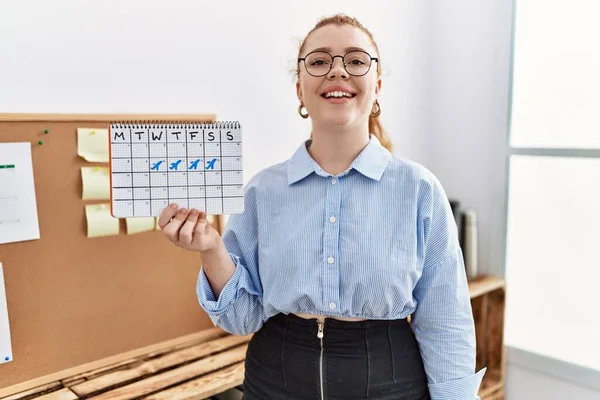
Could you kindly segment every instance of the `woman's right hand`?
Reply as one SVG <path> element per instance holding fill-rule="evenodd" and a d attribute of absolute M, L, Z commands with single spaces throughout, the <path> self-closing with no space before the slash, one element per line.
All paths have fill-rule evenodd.
<path fill-rule="evenodd" d="M 194 209 L 190 210 L 183 208 L 179 209 L 176 204 L 171 204 L 161 212 L 158 220 L 158 224 L 164 235 L 172 242 L 176 245 L 187 250 L 202 252 L 206 252 L 212 250 L 217 249 L 219 244 L 222 239 L 219 233 L 206 219 L 206 213 Z"/>

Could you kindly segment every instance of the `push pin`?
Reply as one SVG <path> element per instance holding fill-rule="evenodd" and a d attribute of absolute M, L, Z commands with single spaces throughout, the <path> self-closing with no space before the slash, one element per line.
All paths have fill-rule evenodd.
<path fill-rule="evenodd" d="M 47 129 L 45 129 L 44 132 L 45 134 L 49 134 L 49 130 Z"/>
<path fill-rule="evenodd" d="M 98 167 L 97 165 L 95 168 L 95 171 L 99 171 L 100 169 L 99 165 Z"/>
<path fill-rule="evenodd" d="M 93 129 L 91 132 L 91 135 L 95 135 L 96 133 L 95 129 L 94 131 Z"/>
<path fill-rule="evenodd" d="M 37 142 L 39 143 L 37 144 L 42 145 L 43 143 L 43 141 L 41 140 Z"/>

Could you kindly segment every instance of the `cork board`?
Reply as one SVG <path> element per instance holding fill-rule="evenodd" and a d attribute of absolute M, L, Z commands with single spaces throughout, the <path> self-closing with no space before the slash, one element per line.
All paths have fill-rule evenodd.
<path fill-rule="evenodd" d="M 82 200 L 81 166 L 108 166 L 108 163 L 90 163 L 77 155 L 77 127 L 106 128 L 111 120 L 214 121 L 215 115 L 66 115 L 0 114 L 0 142 L 31 142 L 38 216 L 41 239 L 0 245 L 0 260 L 3 264 L 14 361 L 0 365 L 0 388 L 43 384 L 45 375 L 60 375 L 60 371 L 212 327 L 210 320 L 198 304 L 194 288 L 201 263 L 198 254 L 175 247 L 158 231 L 126 235 L 125 220 L 120 220 L 120 234 L 115 236 L 87 238 L 85 205 L 104 202 L 100 200 Z M 222 218 L 216 215 L 215 224 L 220 230 Z"/>

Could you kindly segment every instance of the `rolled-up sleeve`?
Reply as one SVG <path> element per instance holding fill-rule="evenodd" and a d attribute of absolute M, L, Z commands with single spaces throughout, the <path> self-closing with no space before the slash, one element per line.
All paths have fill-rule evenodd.
<path fill-rule="evenodd" d="M 206 312 L 215 326 L 219 326 L 227 332 L 238 335 L 244 335 L 258 331 L 266 319 L 262 299 L 262 287 L 258 270 L 258 211 L 257 204 L 258 176 L 254 176 L 245 187 L 244 200 L 244 212 L 230 216 L 227 226 L 223 233 L 223 241 L 235 266 L 235 271 L 222 290 L 218 298 L 215 297 L 203 268 L 200 269 L 196 289 L 198 300 L 201 306 Z"/>
<path fill-rule="evenodd" d="M 439 182 L 434 178 L 424 187 L 420 197 L 420 217 L 419 232 L 424 244 L 422 249 L 423 261 L 422 274 L 413 292 L 417 307 L 411 318 L 411 325 L 419 344 L 428 380 L 430 395 L 432 400 L 479 400 L 478 391 L 486 369 L 482 369 L 476 373 L 476 342 L 475 329 L 462 251 L 459 245 L 456 226 L 448 200 Z"/>

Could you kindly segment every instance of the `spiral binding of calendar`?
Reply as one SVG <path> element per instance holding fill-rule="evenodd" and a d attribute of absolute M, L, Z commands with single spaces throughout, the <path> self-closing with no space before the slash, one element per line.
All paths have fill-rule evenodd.
<path fill-rule="evenodd" d="M 141 120 L 137 121 L 115 121 L 110 123 L 111 129 L 138 129 L 147 128 L 154 129 L 158 128 L 175 129 L 238 129 L 242 126 L 239 121 L 173 121 Z"/>

